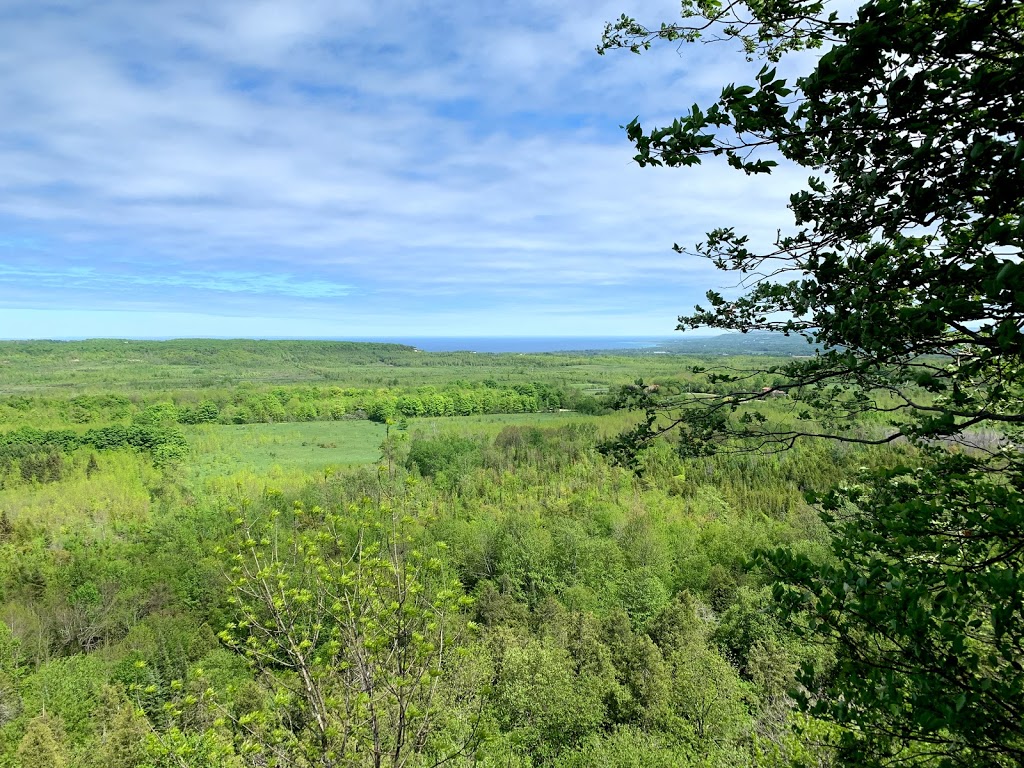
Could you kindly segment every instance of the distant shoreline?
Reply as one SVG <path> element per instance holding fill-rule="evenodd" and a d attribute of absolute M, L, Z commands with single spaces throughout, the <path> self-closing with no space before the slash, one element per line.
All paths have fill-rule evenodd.
<path fill-rule="evenodd" d="M 671 342 L 672 338 L 630 337 L 367 337 L 344 339 L 349 341 L 404 344 L 428 352 L 524 353 L 530 354 L 557 352 L 612 351 L 654 349 Z M 325 340 L 342 340 L 338 339 L 320 339 Z"/>
<path fill-rule="evenodd" d="M 4 343 L 56 342 L 60 343 L 103 342 L 143 343 L 150 342 L 211 342 L 332 343 L 398 345 L 429 353 L 525 354 L 636 354 L 643 355 L 666 354 L 759 355 L 806 356 L 815 352 L 801 337 L 768 332 L 743 334 L 726 332 L 717 334 L 680 334 L 672 337 L 644 336 L 598 336 L 590 337 L 568 336 L 412 336 L 284 337 L 241 338 L 237 337 L 152 337 L 148 338 L 68 337 L 45 339 L 4 339 Z"/>
<path fill-rule="evenodd" d="M 199 338 L 212 341 L 239 341 L 347 342 L 360 343 L 397 344 L 413 347 L 426 352 L 518 353 L 527 354 L 562 352 L 626 351 L 658 348 L 679 340 L 668 337 L 663 338 L 630 336 L 618 337 L 534 337 L 522 336 L 466 337 L 394 336 L 272 337 L 249 338 L 229 337 L 167 337 L 64 337 L 44 339 L 0 339 L 11 342 L 45 341 L 74 342 L 102 340 L 148 342 L 181 341 L 187 338 Z"/>

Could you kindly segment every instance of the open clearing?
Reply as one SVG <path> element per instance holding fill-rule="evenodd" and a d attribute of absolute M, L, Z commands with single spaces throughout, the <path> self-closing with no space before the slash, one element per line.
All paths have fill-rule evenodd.
<path fill-rule="evenodd" d="M 388 430 L 383 424 L 362 420 L 343 421 L 237 425 L 203 425 L 185 429 L 193 452 L 190 461 L 198 478 L 222 477 L 244 472 L 269 474 L 301 472 L 318 472 L 327 467 L 341 467 L 374 463 L 381 456 L 380 448 Z M 409 419 L 407 434 L 453 431 L 492 438 L 509 425 L 531 425 L 553 427 L 568 423 L 594 423 L 603 434 L 622 428 L 629 418 L 628 414 L 617 413 L 602 417 L 594 417 L 568 412 L 557 413 L 502 414 L 436 418 Z"/>

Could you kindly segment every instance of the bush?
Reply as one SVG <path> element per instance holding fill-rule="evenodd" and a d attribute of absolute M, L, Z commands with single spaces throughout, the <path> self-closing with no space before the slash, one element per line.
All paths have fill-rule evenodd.
<path fill-rule="evenodd" d="M 444 434 L 432 438 L 414 437 L 411 442 L 407 465 L 410 469 L 415 466 L 423 476 L 433 477 L 443 473 L 450 475 L 458 475 L 481 465 L 482 460 L 480 444 L 471 438 L 453 434 Z"/>

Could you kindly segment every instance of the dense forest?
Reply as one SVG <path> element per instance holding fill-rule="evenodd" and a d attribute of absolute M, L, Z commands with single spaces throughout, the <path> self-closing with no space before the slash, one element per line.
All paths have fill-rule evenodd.
<path fill-rule="evenodd" d="M 815 558 L 828 558 L 828 536 L 805 497 L 869 466 L 884 466 L 910 447 L 805 446 L 782 456 L 724 455 L 683 460 L 668 441 L 642 452 L 639 473 L 612 463 L 597 448 L 638 416 L 617 408 L 648 365 L 639 359 L 494 355 L 489 366 L 446 365 L 431 390 L 353 387 L 343 378 L 310 385 L 302 373 L 322 352 L 315 344 L 249 343 L 245 354 L 266 357 L 260 372 L 295 366 L 297 382 L 219 384 L 236 361 L 233 344 L 202 343 L 214 385 L 158 389 L 160 366 L 142 388 L 132 368 L 101 386 L 60 381 L 51 344 L 26 342 L 4 351 L 26 368 L 21 388 L 0 398 L 3 419 L 0 506 L 0 766 L 407 765 L 749 765 L 826 764 L 830 726 L 799 714 L 791 696 L 798 667 L 828 676 L 834 652 L 783 627 L 772 608 L 771 579 L 756 562 L 755 551 L 785 545 Z M 273 430 L 282 421 L 304 422 L 324 441 L 368 442 L 370 461 L 255 470 L 228 414 L 264 401 L 274 404 L 250 430 Z M 517 407 L 428 413 L 398 410 L 372 433 L 345 431 L 376 418 L 368 400 L 441 397 L 464 403 L 480 392 L 517 399 Z M 709 386 L 696 358 L 674 356 L 657 360 L 665 376 L 644 386 L 666 399 Z M 340 345 L 330 351 L 335 365 L 386 379 L 397 360 L 366 362 L 375 350 Z M 213 472 L 201 461 L 214 433 L 219 451 L 237 454 L 231 473 Z M 56 363 L 75 356 L 103 368 L 103 345 L 66 343 Z M 785 398 L 765 397 L 764 412 L 784 422 L 795 406 Z M 166 354 L 160 342 L 149 342 L 136 355 Z M 318 407 L 351 402 L 340 417 Z"/>

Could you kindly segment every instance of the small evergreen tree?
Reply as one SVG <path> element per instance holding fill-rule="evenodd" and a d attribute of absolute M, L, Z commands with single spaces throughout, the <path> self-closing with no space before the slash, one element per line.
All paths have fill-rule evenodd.
<path fill-rule="evenodd" d="M 68 761 L 62 737 L 62 729 L 57 721 L 44 712 L 29 721 L 17 750 L 20 768 L 66 768 Z"/>

